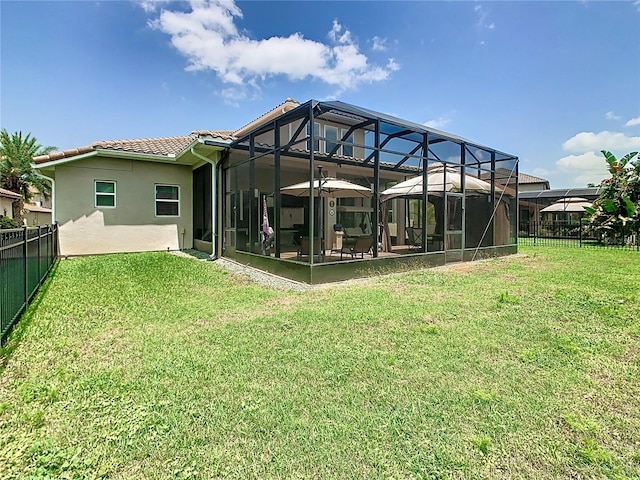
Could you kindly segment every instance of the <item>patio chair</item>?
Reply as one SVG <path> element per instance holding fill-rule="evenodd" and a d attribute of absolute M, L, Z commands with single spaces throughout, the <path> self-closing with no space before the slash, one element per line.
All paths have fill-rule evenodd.
<path fill-rule="evenodd" d="M 410 227 L 406 228 L 408 243 L 410 249 L 417 248 L 421 248 L 422 244 L 422 229 L 418 228 Z"/>
<path fill-rule="evenodd" d="M 302 236 L 298 245 L 297 260 L 305 256 L 308 257 L 310 254 L 310 238 L 306 236 Z M 321 242 L 319 238 L 314 238 L 314 256 L 322 257 L 323 253 L 321 247 Z"/>
<path fill-rule="evenodd" d="M 357 238 L 355 244 L 349 247 L 343 247 L 341 250 L 341 261 L 344 254 L 350 254 L 352 258 L 356 258 L 357 254 L 364 258 L 364 253 L 369 254 L 373 246 L 373 236 L 361 236 Z"/>

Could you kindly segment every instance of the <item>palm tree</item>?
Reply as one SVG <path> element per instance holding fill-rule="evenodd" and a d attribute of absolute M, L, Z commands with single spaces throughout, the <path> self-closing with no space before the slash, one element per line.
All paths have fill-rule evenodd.
<path fill-rule="evenodd" d="M 22 225 L 24 203 L 29 201 L 33 196 L 33 189 L 40 191 L 46 199 L 50 195 L 51 188 L 50 183 L 33 168 L 33 157 L 41 155 L 45 155 L 57 149 L 52 146 L 44 147 L 38 143 L 37 139 L 29 133 L 23 137 L 21 131 L 9 135 L 5 128 L 0 131 L 0 187 L 21 194 L 22 198 L 13 204 L 13 218 Z"/>

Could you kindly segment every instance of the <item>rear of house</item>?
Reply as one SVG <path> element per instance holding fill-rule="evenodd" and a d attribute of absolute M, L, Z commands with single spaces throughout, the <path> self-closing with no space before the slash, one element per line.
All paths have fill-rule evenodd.
<path fill-rule="evenodd" d="M 34 158 L 38 170 L 53 182 L 53 219 L 60 224 L 60 253 L 66 255 L 186 249 L 195 248 L 310 283 L 366 275 L 378 269 L 404 268 L 408 265 L 433 265 L 517 251 L 517 224 L 518 158 L 445 132 L 344 103 L 311 100 L 303 104 L 289 99 L 236 131 L 195 131 L 187 136 L 105 142 Z M 287 194 L 286 187 L 297 183 L 322 181 L 329 175 L 365 188 L 370 194 L 359 198 L 336 198 L 319 188 L 296 198 Z M 384 200 L 386 190 L 412 177 L 420 180 L 421 192 Z M 351 248 L 362 235 L 368 237 L 370 248 L 355 258 L 341 250 Z M 261 235 L 272 232 L 266 249 Z M 300 251 L 305 238 L 312 253 Z M 437 174 L 446 178 L 438 184 L 433 182 Z"/>

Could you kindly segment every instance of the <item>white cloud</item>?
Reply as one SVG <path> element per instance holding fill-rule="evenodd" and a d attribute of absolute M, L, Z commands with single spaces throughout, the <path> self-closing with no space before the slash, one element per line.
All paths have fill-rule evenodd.
<path fill-rule="evenodd" d="M 636 126 L 640 125 L 640 116 L 631 119 L 626 122 L 625 125 L 627 127 Z M 640 0 L 637 1 L 640 3 Z"/>
<path fill-rule="evenodd" d="M 606 167 L 606 163 L 604 157 L 592 151 L 588 151 L 579 155 L 570 155 L 562 158 L 556 161 L 558 173 L 569 179 L 564 183 L 568 184 L 585 186 L 590 183 L 598 184 L 604 179 L 610 176 Z"/>
<path fill-rule="evenodd" d="M 602 131 L 597 133 L 589 132 L 581 132 L 577 134 L 563 143 L 562 147 L 565 151 L 581 153 L 591 151 L 607 150 L 617 152 L 640 148 L 640 136 L 631 137 L 619 132 Z"/>
<path fill-rule="evenodd" d="M 152 12 L 156 11 L 157 7 L 161 5 L 162 4 L 167 3 L 171 0 L 139 0 L 139 4 L 143 9 L 144 11 L 149 13 Z"/>
<path fill-rule="evenodd" d="M 607 120 L 620 120 L 621 118 L 621 117 L 617 115 L 612 111 L 610 111 L 606 113 L 605 116 Z"/>
<path fill-rule="evenodd" d="M 384 66 L 370 64 L 367 57 L 360 50 L 350 31 L 334 20 L 328 35 L 329 44 L 307 39 L 299 32 L 286 37 L 273 37 L 255 40 L 239 32 L 234 22 L 236 18 L 242 18 L 243 14 L 233 1 L 213 0 L 191 0 L 190 11 L 173 11 L 163 9 L 158 18 L 149 22 L 150 26 L 170 35 L 173 46 L 188 59 L 187 70 L 198 71 L 213 70 L 223 82 L 243 86 L 270 76 L 282 75 L 293 81 L 309 78 L 337 87 L 340 91 L 355 88 L 360 84 L 386 80 L 400 66 L 392 59 Z"/>
<path fill-rule="evenodd" d="M 387 69 L 391 71 L 397 71 L 401 68 L 399 64 L 396 62 L 394 58 L 389 58 L 389 60 L 387 64 Z"/>
<path fill-rule="evenodd" d="M 238 102 L 246 99 L 246 92 L 241 89 L 234 87 L 223 89 L 218 93 L 222 97 L 225 104 L 233 106 L 238 106 Z"/>
<path fill-rule="evenodd" d="M 351 32 L 343 28 L 343 26 L 339 23 L 337 19 L 334 19 L 332 26 L 332 29 L 328 32 L 328 37 L 332 42 L 340 44 L 349 44 L 353 43 L 351 36 Z"/>
<path fill-rule="evenodd" d="M 385 38 L 381 38 L 377 36 L 374 36 L 372 40 L 373 46 L 372 44 L 372 49 L 375 51 L 385 51 L 389 49 L 386 45 L 387 39 Z"/>
<path fill-rule="evenodd" d="M 494 22 L 489 20 L 489 14 L 481 5 L 477 4 L 474 6 L 474 10 L 476 13 L 477 20 L 476 21 L 476 27 L 481 30 L 485 29 L 494 30 L 496 26 Z"/>
<path fill-rule="evenodd" d="M 450 124 L 452 120 L 449 116 L 444 115 L 435 119 L 429 120 L 422 125 L 432 128 L 437 129 L 441 129 Z"/>

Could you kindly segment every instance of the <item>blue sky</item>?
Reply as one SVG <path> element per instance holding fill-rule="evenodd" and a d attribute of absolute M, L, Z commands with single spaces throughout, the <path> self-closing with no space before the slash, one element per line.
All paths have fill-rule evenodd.
<path fill-rule="evenodd" d="M 606 177 L 601 148 L 622 155 L 640 147 L 640 1 L 532 1 L 297 2 L 44 1 L 0 1 L 1 43 L 0 126 L 10 131 L 30 131 L 44 144 L 70 149 L 101 140 L 185 135 L 200 129 L 236 129 L 290 97 L 303 102 L 310 99 L 337 99 L 447 131 L 521 157 L 520 170 L 549 179 L 553 188 L 583 186 Z"/>

